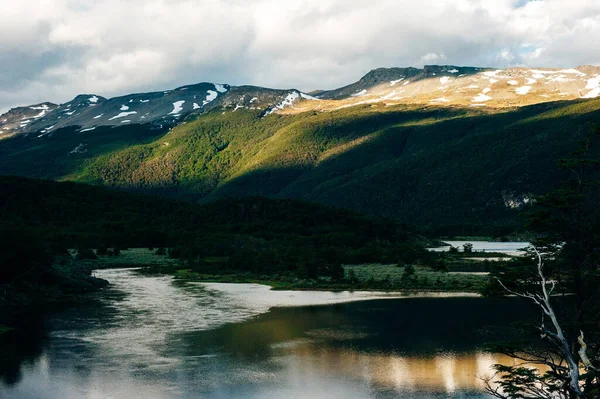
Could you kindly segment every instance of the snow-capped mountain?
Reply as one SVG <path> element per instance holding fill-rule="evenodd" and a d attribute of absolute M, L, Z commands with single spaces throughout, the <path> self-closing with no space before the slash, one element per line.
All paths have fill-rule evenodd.
<path fill-rule="evenodd" d="M 241 108 L 262 110 L 265 115 L 304 100 L 313 98 L 296 90 L 275 90 L 252 86 L 231 86 L 224 84 L 200 83 L 166 91 L 126 95 L 109 99 L 93 94 L 81 94 L 70 101 L 60 105 L 45 103 L 24 107 L 15 108 L 0 117 L 0 137 L 23 133 L 35 133 L 39 138 L 50 134 L 60 128 L 76 127 L 81 131 L 89 131 L 101 126 L 122 126 L 130 124 L 139 124 L 174 125 L 190 113 L 207 111 L 218 106 L 232 112 Z"/>
<path fill-rule="evenodd" d="M 551 101 L 593 98 L 600 96 L 600 66 L 581 66 L 571 69 L 521 68 L 495 69 L 453 66 L 447 66 L 426 66 L 422 69 L 412 68 L 382 68 L 371 71 L 357 82 L 335 90 L 313 92 L 311 94 L 323 101 L 317 107 L 322 110 L 332 110 L 365 103 L 454 105 L 478 107 L 505 107 L 522 106 Z M 295 111 L 302 111 L 314 105 L 304 104 Z"/>
<path fill-rule="evenodd" d="M 42 137 L 62 127 L 74 127 L 81 131 L 89 131 L 101 126 L 124 126 L 130 124 L 153 124 L 161 127 L 175 125 L 190 113 L 198 113 L 218 108 L 231 112 L 242 108 L 260 110 L 263 117 L 273 113 L 290 113 L 314 110 L 327 111 L 363 104 L 375 103 L 396 104 L 425 104 L 439 106 L 491 107 L 495 108 L 521 106 L 552 101 L 594 98 L 600 96 L 600 66 L 581 66 L 571 69 L 525 68 L 492 69 L 486 68 L 432 65 L 421 68 L 381 68 L 371 71 L 358 81 L 338 89 L 317 91 L 307 94 L 294 89 L 279 90 L 253 86 L 232 86 L 224 84 L 200 83 L 160 92 L 133 94 L 108 99 L 94 94 L 80 95 L 65 104 L 44 103 L 12 109 L 0 117 L 0 137 L 23 133 L 32 133 Z"/>
<path fill-rule="evenodd" d="M 15 132 L 27 130 L 27 126 L 46 116 L 50 112 L 56 109 L 58 105 L 46 102 L 45 103 L 37 104 L 29 106 L 13 108 L 6 113 L 0 116 L 0 135 Z"/>

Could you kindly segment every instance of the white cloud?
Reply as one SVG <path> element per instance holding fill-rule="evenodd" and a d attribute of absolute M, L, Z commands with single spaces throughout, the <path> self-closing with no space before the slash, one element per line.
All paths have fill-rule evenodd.
<path fill-rule="evenodd" d="M 304 0 L 295 2 L 275 0 L 103 0 L 93 1 L 53 0 L 20 1 L 0 0 L 0 52 L 5 70 L 0 78 L 0 109 L 47 100 L 57 102 L 66 101 L 83 92 L 111 96 L 136 91 L 155 90 L 202 81 L 214 81 L 235 84 L 254 84 L 273 87 L 309 89 L 337 87 L 352 82 L 373 68 L 384 66 L 417 66 L 433 63 L 502 67 L 513 65 L 561 67 L 600 63 L 600 49 L 589 42 L 600 35 L 600 4 L 595 0 L 556 0 L 534 1 L 512 0 L 380 0 Z"/>

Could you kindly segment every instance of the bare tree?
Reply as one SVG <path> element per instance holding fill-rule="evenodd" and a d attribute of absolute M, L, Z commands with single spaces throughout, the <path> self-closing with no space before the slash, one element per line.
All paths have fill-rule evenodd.
<path fill-rule="evenodd" d="M 531 300 L 541 310 L 542 316 L 538 328 L 542 339 L 548 343 L 546 349 L 532 349 L 520 348 L 507 353 L 519 361 L 516 366 L 495 365 L 496 375 L 486 381 L 487 391 L 493 396 L 503 399 L 519 398 L 523 399 L 578 398 L 600 398 L 600 388 L 598 370 L 589 358 L 582 330 L 577 340 L 579 348 L 573 348 L 560 323 L 551 299 L 556 287 L 556 280 L 548 280 L 544 271 L 543 257 L 536 247 L 531 247 L 537 258 L 537 281 L 532 292 L 528 291 L 519 292 L 509 288 L 498 278 L 499 284 L 510 294 Z M 542 372 L 542 368 L 548 371 Z"/>

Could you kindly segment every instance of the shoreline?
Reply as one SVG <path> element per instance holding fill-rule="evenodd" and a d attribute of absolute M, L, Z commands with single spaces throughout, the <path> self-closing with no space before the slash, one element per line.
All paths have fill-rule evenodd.
<path fill-rule="evenodd" d="M 251 276 L 231 275 L 192 275 L 175 272 L 156 273 L 156 269 L 147 270 L 151 267 L 136 266 L 134 267 L 121 267 L 94 269 L 93 273 L 104 272 L 112 270 L 130 270 L 141 276 L 170 276 L 175 281 L 183 283 L 212 284 L 253 284 L 268 287 L 272 291 L 320 292 L 340 293 L 345 292 L 367 292 L 391 294 L 406 296 L 418 294 L 429 294 L 439 297 L 446 295 L 450 297 L 482 297 L 479 290 L 419 288 L 405 288 L 394 286 L 384 286 L 386 282 L 378 282 L 370 283 L 366 282 L 353 284 L 348 282 L 337 283 L 301 280 L 297 281 L 277 279 L 264 279 Z"/>

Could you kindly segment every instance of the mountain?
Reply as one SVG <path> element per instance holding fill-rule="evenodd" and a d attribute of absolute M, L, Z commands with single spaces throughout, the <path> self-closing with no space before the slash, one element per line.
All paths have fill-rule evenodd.
<path fill-rule="evenodd" d="M 278 91 L 251 86 L 222 86 L 227 92 L 219 92 L 214 84 L 157 94 L 155 100 L 144 103 L 150 95 L 132 95 L 109 100 L 99 99 L 93 108 L 83 100 L 78 103 L 87 110 L 111 106 L 106 123 L 117 114 L 136 111 L 155 102 L 157 112 L 148 114 L 154 121 L 140 123 L 142 118 L 89 128 L 82 122 L 55 128 L 47 135 L 28 126 L 20 133 L 0 141 L 0 173 L 109 186 L 143 193 L 203 202 L 250 195 L 298 199 L 346 208 L 370 215 L 390 218 L 415 225 L 432 234 L 507 234 L 520 226 L 519 213 L 535 200 L 535 196 L 557 187 L 565 176 L 556 166 L 558 159 L 577 149 L 579 142 L 597 128 L 600 117 L 600 99 L 592 99 L 596 75 L 596 67 L 579 67 L 573 70 L 491 70 L 441 66 L 422 69 L 385 69 L 373 71 L 355 85 L 330 92 L 311 93 L 315 98 L 295 90 Z M 474 106 L 470 103 L 421 102 L 416 95 L 411 103 L 375 100 L 375 91 L 398 87 L 438 85 L 443 77 L 448 77 L 447 85 L 458 84 L 461 79 L 479 79 L 492 86 L 522 87 L 508 82 L 535 78 L 537 86 L 522 97 L 542 102 L 528 106 L 526 100 L 514 106 Z M 583 87 L 577 96 L 559 96 L 570 100 L 553 101 L 533 93 L 558 85 Z M 193 96 L 210 91 L 221 93 L 202 109 L 193 110 Z M 177 117 L 168 116 L 179 100 L 186 106 Z M 351 92 L 366 89 L 365 97 L 373 96 L 373 101 L 364 101 Z M 392 86 L 388 79 L 398 80 L 411 72 L 406 86 L 401 79 Z M 83 117 L 75 112 L 68 117 Z"/>
<path fill-rule="evenodd" d="M 0 116 L 0 137 L 12 134 L 16 132 L 26 131 L 29 124 L 34 123 L 39 119 L 44 117 L 50 112 L 54 110 L 59 106 L 55 104 L 47 102 L 24 107 L 17 107 L 10 110 L 6 113 Z"/>
<path fill-rule="evenodd" d="M 79 95 L 69 102 L 58 105 L 46 103 L 12 109 L 0 117 L 0 138 L 21 133 L 35 133 L 39 136 L 51 134 L 59 128 L 72 127 L 84 132 L 103 126 L 121 126 L 131 124 L 151 124 L 157 128 L 174 126 L 191 113 L 199 113 L 218 108 L 228 111 L 235 111 L 239 109 L 257 109 L 262 111 L 262 116 L 283 112 L 329 111 L 356 105 L 373 103 L 396 104 L 430 104 L 496 108 L 528 105 L 552 101 L 594 98 L 600 95 L 600 66 L 580 66 L 573 69 L 542 69 L 520 68 L 498 69 L 454 66 L 427 65 L 423 68 L 380 68 L 369 72 L 357 82 L 334 90 L 316 91 L 310 95 L 294 89 L 279 90 L 253 86 L 231 86 L 226 84 L 200 83 L 160 92 L 133 94 L 107 99 L 97 95 Z"/>
<path fill-rule="evenodd" d="M 102 126 L 112 127 L 136 124 L 152 125 L 156 129 L 174 126 L 190 113 L 207 111 L 217 107 L 233 111 L 243 108 L 264 110 L 265 114 L 311 97 L 296 90 L 277 90 L 251 86 L 234 87 L 229 85 L 209 83 L 199 83 L 161 92 L 141 93 L 122 96 L 109 99 L 94 94 L 80 94 L 70 101 L 60 105 L 45 103 L 32 106 L 15 108 L 0 117 L 0 137 L 12 135 L 33 133 L 40 137 L 51 134 L 61 128 L 75 128 L 80 132 L 90 131 Z"/>
<path fill-rule="evenodd" d="M 471 75 L 487 70 L 483 68 L 429 65 L 427 65 L 422 69 L 410 67 L 406 68 L 379 68 L 371 71 L 364 76 L 357 82 L 351 84 L 338 89 L 313 93 L 317 98 L 324 99 L 343 99 L 351 97 L 360 97 L 366 95 L 369 91 L 375 88 L 398 87 L 406 86 L 412 83 L 429 78 L 434 79 L 442 77 L 453 77 Z"/>
<path fill-rule="evenodd" d="M 321 110 L 331 110 L 366 103 L 409 104 L 433 104 L 496 108 L 530 105 L 545 102 L 586 98 L 597 98 L 600 94 L 600 66 L 581 66 L 571 69 L 521 68 L 495 69 L 453 66 L 426 65 L 423 69 L 411 68 L 382 68 L 371 71 L 357 82 L 338 89 L 311 93 L 322 101 L 318 104 L 302 104 L 294 112 L 300 112 L 317 107 Z"/>

